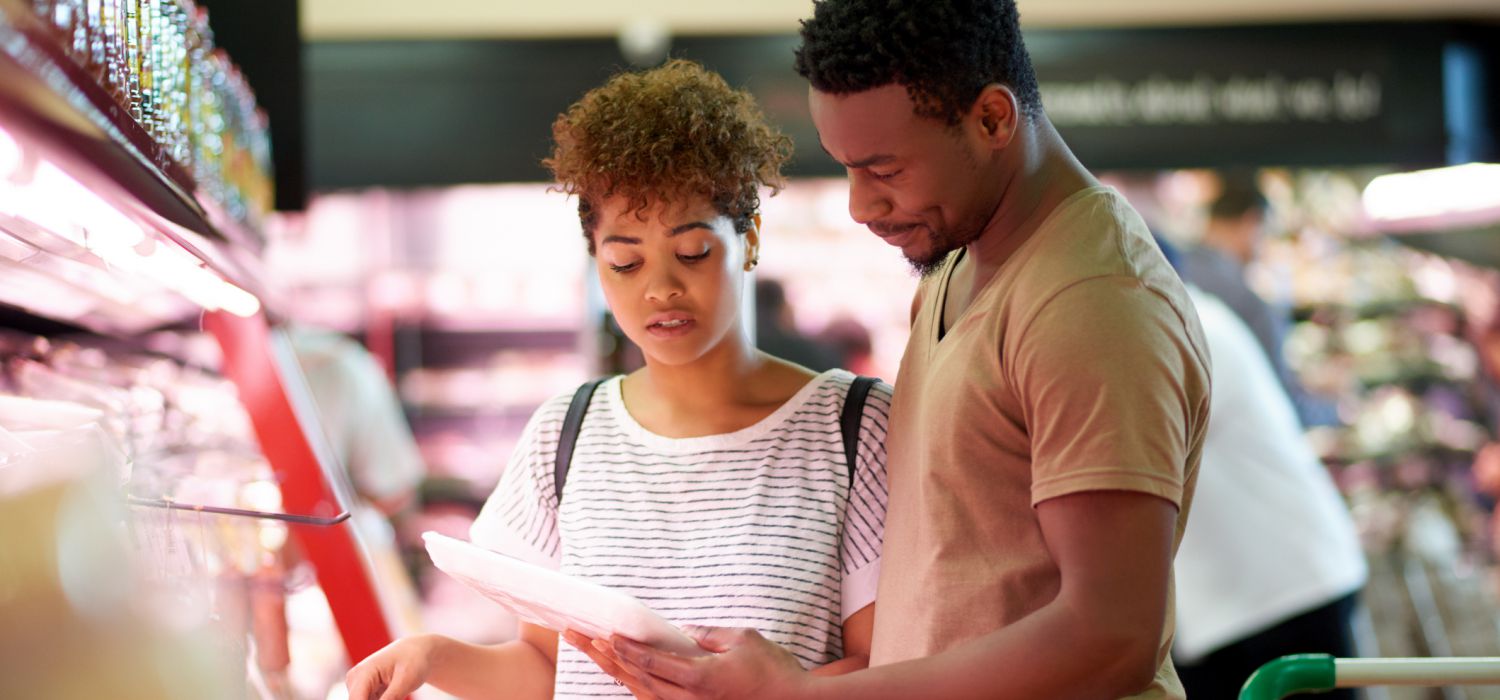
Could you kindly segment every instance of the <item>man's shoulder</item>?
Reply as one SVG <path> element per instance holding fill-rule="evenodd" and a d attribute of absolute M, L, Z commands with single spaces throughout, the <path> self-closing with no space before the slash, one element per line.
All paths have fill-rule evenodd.
<path fill-rule="evenodd" d="M 1142 219 L 1118 193 L 1107 190 L 1087 192 L 1069 202 L 1066 211 L 1058 211 L 1038 233 L 1039 241 L 1014 268 L 1014 281 L 1008 297 L 1018 306 L 1039 309 L 1070 289 L 1092 281 L 1130 279 L 1174 299 L 1187 299 L 1180 280 L 1165 259 Z"/>

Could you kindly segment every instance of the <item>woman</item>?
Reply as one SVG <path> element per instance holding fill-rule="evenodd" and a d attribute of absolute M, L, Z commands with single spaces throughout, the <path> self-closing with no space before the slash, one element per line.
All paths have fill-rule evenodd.
<path fill-rule="evenodd" d="M 475 543 L 627 592 L 677 624 L 753 626 L 823 674 L 851 671 L 866 666 L 886 499 L 884 437 L 891 388 L 879 383 L 870 392 L 859 421 L 856 464 L 846 464 L 839 414 L 854 376 L 840 369 L 819 374 L 755 350 L 741 310 L 760 247 L 759 191 L 779 188 L 791 143 L 768 126 L 750 96 L 689 61 L 673 61 L 655 70 L 616 76 L 572 106 L 554 124 L 555 150 L 546 162 L 564 191 L 578 197 L 580 220 L 610 311 L 646 359 L 642 370 L 604 381 L 592 396 L 576 440 L 565 490 L 556 488 L 553 469 L 572 390 L 546 403 L 534 415 L 497 489 L 470 531 Z M 600 669 L 600 664 L 628 679 L 582 637 L 560 651 L 556 632 L 523 623 L 519 641 L 483 647 L 431 635 L 399 640 L 360 663 L 347 676 L 352 698 L 401 698 L 426 682 L 460 697 L 628 697 L 631 692 Z"/>

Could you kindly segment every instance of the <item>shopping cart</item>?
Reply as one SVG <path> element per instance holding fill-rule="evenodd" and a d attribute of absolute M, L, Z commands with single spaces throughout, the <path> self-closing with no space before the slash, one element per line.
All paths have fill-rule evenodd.
<path fill-rule="evenodd" d="M 1318 693 L 1335 689 L 1386 685 L 1431 686 L 1500 684 L 1500 657 L 1404 658 L 1338 658 L 1324 654 L 1306 654 L 1281 657 L 1262 666 L 1247 681 L 1240 694 L 1240 700 L 1278 700 L 1294 693 Z"/>

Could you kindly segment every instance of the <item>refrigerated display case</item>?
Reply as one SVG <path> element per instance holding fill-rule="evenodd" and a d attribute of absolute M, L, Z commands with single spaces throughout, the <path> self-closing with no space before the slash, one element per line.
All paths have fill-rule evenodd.
<path fill-rule="evenodd" d="M 39 623 L 3 627 L 3 648 L 41 653 L 40 664 L 9 666 L 29 656 L 8 654 L 0 696 L 69 697 L 105 691 L 144 697 L 293 697 L 295 689 L 285 604 L 299 591 L 321 591 L 341 657 L 358 659 L 390 641 L 399 619 L 370 572 L 370 554 L 350 520 L 352 501 L 328 454 L 284 337 L 267 323 L 261 258 L 271 190 L 267 120 L 228 57 L 214 49 L 206 15 L 189 0 L 0 0 L 0 436 L 0 511 L 52 519 L 48 528 L 7 527 L 0 539 L 0 556 L 50 551 L 24 560 L 32 569 L 6 572 L 38 583 L 37 596 L 57 604 L 21 611 L 27 601 L 5 598 L 0 617 Z M 84 572 L 117 594 L 121 617 L 97 616 L 72 569 L 98 552 L 109 555 Z M 152 653 L 201 645 L 190 657 L 215 657 L 228 685 L 201 680 L 192 665 L 174 672 Z M 91 516 L 67 505 L 76 492 L 101 507 Z"/>

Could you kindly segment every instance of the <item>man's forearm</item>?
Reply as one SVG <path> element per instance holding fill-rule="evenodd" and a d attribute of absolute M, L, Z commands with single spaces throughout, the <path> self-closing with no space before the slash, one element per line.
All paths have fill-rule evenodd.
<path fill-rule="evenodd" d="M 846 674 L 868 668 L 869 656 L 857 655 L 843 658 L 822 666 L 812 669 L 810 673 L 816 676 L 833 676 Z"/>
<path fill-rule="evenodd" d="M 1055 602 L 1017 623 L 970 641 L 942 654 L 839 676 L 809 679 L 806 696 L 797 700 L 894 700 L 920 697 L 938 700 L 988 700 L 996 698 L 1120 698 L 1147 688 L 1155 671 L 1159 639 L 1136 630 L 1111 630 L 1093 626 L 1086 616 L 1069 611 L 1064 605 Z"/>

